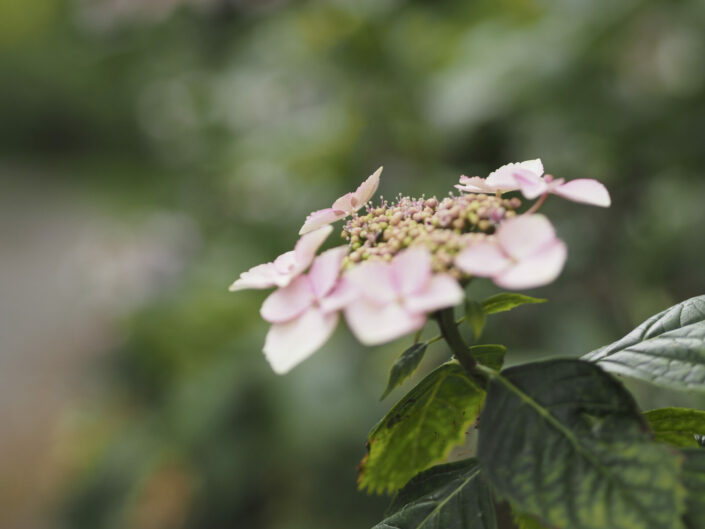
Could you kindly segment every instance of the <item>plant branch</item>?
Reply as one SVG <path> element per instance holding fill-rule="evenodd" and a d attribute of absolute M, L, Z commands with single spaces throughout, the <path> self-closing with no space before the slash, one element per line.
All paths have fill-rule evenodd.
<path fill-rule="evenodd" d="M 474 375 L 477 363 L 474 357 L 470 354 L 468 345 L 466 344 L 457 327 L 452 308 L 448 308 L 437 312 L 435 316 L 441 331 L 442 336 L 448 344 L 456 357 L 469 374 Z"/>

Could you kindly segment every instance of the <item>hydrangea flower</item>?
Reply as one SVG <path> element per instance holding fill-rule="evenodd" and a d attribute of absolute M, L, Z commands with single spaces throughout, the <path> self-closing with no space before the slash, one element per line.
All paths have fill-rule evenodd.
<path fill-rule="evenodd" d="M 304 234 L 330 224 L 338 220 L 345 218 L 361 208 L 370 200 L 376 191 L 379 185 L 379 180 L 383 167 L 380 167 L 361 184 L 354 192 L 348 193 L 337 199 L 330 208 L 314 211 L 308 216 L 298 234 Z"/>
<path fill-rule="evenodd" d="M 540 196 L 548 194 L 555 194 L 572 201 L 603 207 L 609 207 L 611 203 L 610 195 L 604 185 L 593 179 L 578 179 L 567 182 L 563 179 L 555 179 L 550 175 L 543 175 L 544 171 L 543 165 L 540 159 L 536 159 L 517 163 L 511 163 L 503 166 L 492 173 L 486 178 L 461 176 L 460 181 L 455 187 L 463 192 L 478 193 L 501 193 L 520 190 L 527 199 L 532 200 Z"/>
<path fill-rule="evenodd" d="M 554 228 L 544 215 L 524 215 L 507 220 L 499 226 L 495 236 L 472 244 L 455 258 L 455 263 L 459 269 L 472 276 L 491 278 L 499 286 L 510 289 L 523 289 L 541 286 L 552 282 L 560 273 L 566 260 L 567 252 L 566 244 L 556 237 Z"/>
<path fill-rule="evenodd" d="M 348 274 L 348 278 L 361 294 L 345 308 L 346 321 L 354 334 L 363 344 L 370 345 L 380 344 L 400 337 L 420 329 L 425 325 L 428 314 L 440 309 L 456 305 L 464 299 L 464 292 L 455 279 L 446 274 L 433 274 L 431 255 L 427 250 L 420 248 L 411 248 L 399 253 L 391 262 L 377 261 L 370 261 L 351 269 Z"/>
<path fill-rule="evenodd" d="M 265 341 L 264 354 L 275 372 L 282 375 L 308 357 L 326 342 L 335 329 L 339 320 L 339 311 L 347 301 L 348 291 L 338 282 L 342 260 L 346 252 L 345 246 L 326 251 L 314 260 L 308 275 L 299 275 L 290 284 L 275 291 L 267 297 L 262 306 L 260 313 L 264 320 L 272 323 Z"/>
<path fill-rule="evenodd" d="M 230 292 L 247 289 L 264 289 L 276 286 L 281 287 L 287 286 L 290 282 L 306 270 L 313 261 L 317 251 L 333 230 L 332 226 L 326 226 L 301 236 L 294 249 L 279 256 L 272 262 L 256 266 L 241 274 L 239 278 L 229 287 Z"/>

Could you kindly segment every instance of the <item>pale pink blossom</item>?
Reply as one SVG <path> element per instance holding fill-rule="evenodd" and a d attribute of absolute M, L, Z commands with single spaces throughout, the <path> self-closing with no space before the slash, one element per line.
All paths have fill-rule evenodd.
<path fill-rule="evenodd" d="M 460 178 L 460 184 L 455 185 L 456 188 L 464 192 L 473 193 L 485 193 L 506 192 L 518 190 L 520 187 L 514 176 L 515 172 L 518 170 L 524 171 L 541 176 L 544 170 L 540 159 L 536 159 L 515 163 L 510 163 L 503 166 L 492 172 L 487 178 L 462 176 Z"/>
<path fill-rule="evenodd" d="M 395 339 L 422 328 L 426 322 L 428 313 L 460 303 L 464 296 L 463 290 L 452 276 L 445 274 L 432 274 L 431 255 L 426 249 L 412 248 L 400 252 L 391 262 L 375 261 L 366 262 L 350 270 L 346 277 L 359 289 L 360 296 L 347 304 L 345 311 L 346 320 L 353 333 L 363 344 L 370 345 L 380 344 Z"/>
<path fill-rule="evenodd" d="M 286 286 L 275 291 L 267 297 L 261 308 L 261 316 L 272 324 L 267 335 L 263 351 L 273 370 L 279 374 L 284 374 L 311 355 L 325 343 L 333 332 L 339 320 L 339 311 L 355 294 L 348 284 L 339 280 L 341 264 L 346 252 L 345 246 L 326 251 L 315 259 L 308 274 L 298 276 Z"/>
<path fill-rule="evenodd" d="M 511 289 L 521 289 L 537 287 L 547 284 L 556 279 L 562 270 L 567 254 L 566 244 L 556 237 L 555 230 L 547 218 L 542 215 L 525 215 L 505 220 L 498 228 L 495 236 L 484 241 L 475 242 L 456 256 L 455 265 L 465 273 L 479 277 L 489 277 L 500 287 Z"/>
<path fill-rule="evenodd" d="M 330 208 L 315 211 L 310 214 L 301 228 L 298 234 L 304 234 L 344 218 L 350 215 L 365 205 L 372 197 L 378 188 L 380 176 L 383 168 L 381 166 L 361 184 L 354 192 L 348 193 L 337 199 Z"/>
<path fill-rule="evenodd" d="M 279 256 L 272 262 L 256 266 L 245 272 L 229 287 L 230 292 L 246 289 L 263 289 L 276 286 L 284 287 L 306 270 L 313 261 L 317 251 L 333 230 L 332 226 L 325 226 L 319 229 L 303 235 L 297 242 L 294 249 Z"/>
<path fill-rule="evenodd" d="M 504 165 L 492 173 L 486 178 L 461 176 L 459 185 L 454 186 L 459 190 L 470 193 L 485 193 L 506 192 L 520 190 L 526 198 L 532 200 L 542 195 L 549 194 L 555 194 L 572 201 L 603 207 L 610 207 L 611 201 L 609 193 L 603 184 L 593 179 L 578 179 L 567 182 L 563 179 L 555 179 L 550 175 L 543 175 L 543 166 L 540 158 L 523 162 Z"/>

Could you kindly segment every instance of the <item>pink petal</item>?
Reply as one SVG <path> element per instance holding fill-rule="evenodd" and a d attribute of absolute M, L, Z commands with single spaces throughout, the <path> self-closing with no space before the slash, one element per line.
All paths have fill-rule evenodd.
<path fill-rule="evenodd" d="M 464 175 L 460 177 L 460 184 L 454 186 L 461 191 L 469 193 L 493 193 L 497 190 L 486 184 L 485 179 L 477 176 L 469 177 Z"/>
<path fill-rule="evenodd" d="M 549 283 L 556 279 L 562 270 L 567 256 L 567 247 L 561 240 L 555 239 L 537 253 L 522 260 L 494 278 L 494 282 L 500 287 L 508 289 L 522 289 L 538 287 Z"/>
<path fill-rule="evenodd" d="M 279 256 L 274 260 L 273 265 L 275 270 L 278 275 L 284 276 L 295 275 L 299 275 L 293 273 L 296 267 L 296 258 L 295 251 L 291 250 Z"/>
<path fill-rule="evenodd" d="M 354 283 L 344 276 L 340 278 L 330 293 L 324 298 L 320 300 L 320 308 L 326 313 L 339 311 L 353 302 L 360 296 L 360 291 Z"/>
<path fill-rule="evenodd" d="M 236 281 L 230 285 L 229 290 L 232 292 L 247 289 L 260 289 L 269 288 L 276 285 L 275 279 L 277 274 L 272 263 L 266 263 L 254 267 L 247 271 L 242 273 Z"/>
<path fill-rule="evenodd" d="M 304 224 L 300 229 L 299 234 L 302 235 L 337 221 L 349 215 L 346 211 L 338 210 L 331 208 L 327 208 L 313 212 L 308 216 Z"/>
<path fill-rule="evenodd" d="M 464 298 L 464 292 L 456 280 L 449 275 L 443 274 L 439 274 L 433 276 L 424 290 L 405 299 L 404 305 L 410 312 L 419 313 L 429 313 L 442 308 L 452 307 L 460 303 Z"/>
<path fill-rule="evenodd" d="M 392 267 L 390 264 L 378 261 L 368 261 L 354 267 L 347 273 L 347 278 L 353 283 L 363 296 L 370 300 L 383 304 L 390 302 L 398 298 L 399 294 L 396 287 L 396 279 L 394 276 Z"/>
<path fill-rule="evenodd" d="M 519 260 L 534 253 L 543 247 L 555 238 L 555 230 L 549 221 L 545 216 L 536 214 L 532 215 L 523 215 L 509 219 L 503 222 L 498 229 L 496 236 L 499 244 L 507 254 L 517 260 Z"/>
<path fill-rule="evenodd" d="M 346 320 L 351 330 L 358 340 L 365 345 L 376 345 L 390 341 L 420 329 L 424 326 L 426 319 L 424 315 L 408 313 L 399 303 L 394 302 L 383 305 L 378 305 L 363 298 L 359 298 L 345 309 Z"/>
<path fill-rule="evenodd" d="M 305 311 L 314 301 L 313 289 L 307 276 L 298 276 L 287 286 L 276 290 L 266 298 L 261 308 L 260 313 L 263 319 L 272 323 L 286 322 L 295 318 Z"/>
<path fill-rule="evenodd" d="M 337 313 L 329 314 L 323 314 L 318 308 L 311 308 L 297 318 L 286 323 L 276 323 L 271 326 L 266 338 L 264 348 L 265 355 L 275 373 L 284 374 L 307 358 L 323 345 L 335 330 L 339 317 Z"/>
<path fill-rule="evenodd" d="M 532 200 L 545 193 L 548 191 L 548 186 L 542 177 L 532 172 L 521 169 L 517 169 L 514 173 L 515 179 L 522 193 L 527 199 Z"/>
<path fill-rule="evenodd" d="M 318 250 L 332 232 L 334 227 L 327 225 L 309 232 L 303 235 L 297 242 L 294 248 L 296 267 L 300 272 L 305 270 L 312 262 Z"/>
<path fill-rule="evenodd" d="M 479 277 L 491 277 L 507 268 L 511 263 L 510 259 L 504 254 L 496 243 L 488 242 L 481 242 L 472 244 L 456 256 L 455 263 L 459 269 L 468 274 Z"/>
<path fill-rule="evenodd" d="M 529 160 L 521 162 L 517 164 L 521 169 L 529 171 L 539 176 L 543 175 L 544 169 L 541 159 L 537 158 L 538 159 Z"/>
<path fill-rule="evenodd" d="M 498 190 L 507 191 L 512 191 L 520 189 L 514 175 L 518 169 L 530 172 L 540 177 L 543 173 L 543 166 L 540 159 L 535 159 L 522 162 L 507 164 L 499 168 L 490 174 L 486 180 L 486 184 Z"/>
<path fill-rule="evenodd" d="M 357 201 L 354 193 L 347 193 L 335 201 L 332 206 L 333 209 L 338 210 L 344 211 L 350 214 L 357 210 L 357 206 L 356 208 L 355 205 Z"/>
<path fill-rule="evenodd" d="M 562 197 L 577 202 L 603 207 L 609 207 L 611 204 L 611 199 L 608 191 L 605 186 L 596 180 L 590 179 L 576 179 L 556 187 L 553 192 Z"/>
<path fill-rule="evenodd" d="M 358 187 L 354 193 L 355 200 L 353 204 L 356 210 L 363 206 L 371 199 L 378 188 L 381 174 L 384 167 L 381 166 Z"/>
<path fill-rule="evenodd" d="M 428 250 L 421 248 L 409 248 L 397 254 L 391 263 L 393 274 L 397 287 L 397 292 L 406 295 L 419 292 L 425 288 L 431 276 L 432 270 L 431 256 Z"/>
<path fill-rule="evenodd" d="M 334 286 L 340 274 L 342 261 L 347 251 L 347 247 L 339 247 L 327 251 L 323 253 L 314 260 L 308 275 L 315 297 L 320 300 L 330 292 Z"/>

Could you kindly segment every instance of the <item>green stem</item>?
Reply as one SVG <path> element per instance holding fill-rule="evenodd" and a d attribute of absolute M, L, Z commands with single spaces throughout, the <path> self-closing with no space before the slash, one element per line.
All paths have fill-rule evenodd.
<path fill-rule="evenodd" d="M 442 336 L 449 345 L 455 356 L 469 374 L 474 375 L 477 363 L 473 356 L 470 354 L 468 346 L 463 339 L 457 327 L 452 308 L 447 308 L 436 313 L 436 319 L 439 325 Z"/>

